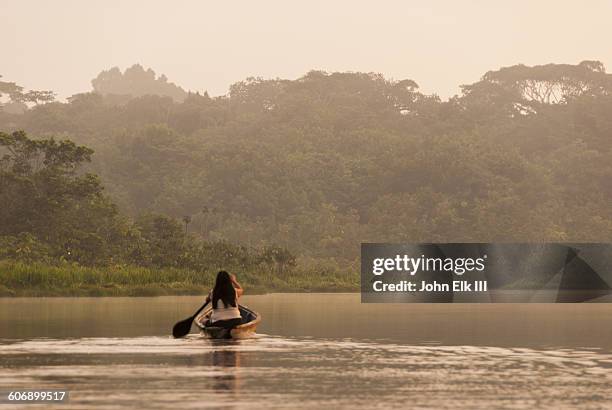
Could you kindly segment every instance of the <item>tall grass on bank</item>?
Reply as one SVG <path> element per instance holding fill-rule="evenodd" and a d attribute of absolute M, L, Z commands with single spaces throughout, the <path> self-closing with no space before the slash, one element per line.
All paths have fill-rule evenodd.
<path fill-rule="evenodd" d="M 148 296 L 171 295 L 191 295 L 204 294 L 211 288 L 217 270 L 198 271 L 173 268 L 146 268 L 134 266 L 85 267 L 73 264 L 64 264 L 56 266 L 39 263 L 25 263 L 2 259 L 0 263 L 0 296 Z M 249 294 L 272 292 L 328 292 L 359 291 L 359 275 L 354 272 L 344 272 L 319 267 L 313 268 L 298 268 L 282 273 L 266 271 L 233 271 Z"/>

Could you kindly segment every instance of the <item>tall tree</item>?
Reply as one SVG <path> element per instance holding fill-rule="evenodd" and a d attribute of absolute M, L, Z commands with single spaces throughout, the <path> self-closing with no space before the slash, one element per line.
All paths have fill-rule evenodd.
<path fill-rule="evenodd" d="M 118 67 L 114 67 L 108 70 L 101 72 L 96 78 L 92 80 L 92 84 L 94 91 L 103 95 L 128 96 L 134 98 L 149 95 L 169 96 L 176 101 L 182 101 L 186 98 L 187 94 L 182 88 L 168 81 L 167 77 L 164 75 L 157 77 L 154 71 L 150 68 L 146 70 L 138 63 L 126 69 L 123 74 Z"/>

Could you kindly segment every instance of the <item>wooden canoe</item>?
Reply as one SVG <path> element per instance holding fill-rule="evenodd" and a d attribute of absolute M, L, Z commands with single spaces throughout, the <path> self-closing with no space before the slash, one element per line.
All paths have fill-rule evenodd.
<path fill-rule="evenodd" d="M 237 339 L 249 337 L 255 334 L 257 326 L 261 320 L 261 315 L 245 306 L 239 304 L 239 308 L 242 318 L 242 324 L 233 328 L 230 330 L 219 327 L 211 326 L 206 325 L 212 311 L 212 307 L 210 306 L 201 313 L 193 322 L 199 327 L 202 334 L 212 339 Z"/>

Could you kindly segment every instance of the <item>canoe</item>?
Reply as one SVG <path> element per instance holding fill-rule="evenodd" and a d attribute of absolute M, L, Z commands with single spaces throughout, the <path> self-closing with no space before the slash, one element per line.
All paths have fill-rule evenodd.
<path fill-rule="evenodd" d="M 219 327 L 211 326 L 207 326 L 206 324 L 212 312 L 212 307 L 210 306 L 201 313 L 193 322 L 199 327 L 202 334 L 212 339 L 237 339 L 249 337 L 255 334 L 257 326 L 261 320 L 261 315 L 245 306 L 239 304 L 239 308 L 242 319 L 242 324 L 233 328 L 230 330 Z"/>

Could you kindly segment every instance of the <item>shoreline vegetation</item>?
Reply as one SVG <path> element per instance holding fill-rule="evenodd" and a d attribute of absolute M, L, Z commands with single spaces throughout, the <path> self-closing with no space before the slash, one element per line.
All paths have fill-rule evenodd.
<path fill-rule="evenodd" d="M 209 291 L 214 281 L 217 270 L 197 271 L 190 269 L 168 268 L 146 268 L 135 266 L 85 267 L 68 263 L 55 266 L 41 263 L 28 263 L 6 260 L 0 262 L 0 297 L 61 297 L 144 296 L 202 295 Z M 248 294 L 262 294 L 276 292 L 324 292 L 328 293 L 345 292 L 355 292 L 359 290 L 359 274 L 354 272 L 331 271 L 324 269 L 312 269 L 306 270 L 296 269 L 282 274 L 258 271 L 235 271 Z"/>

